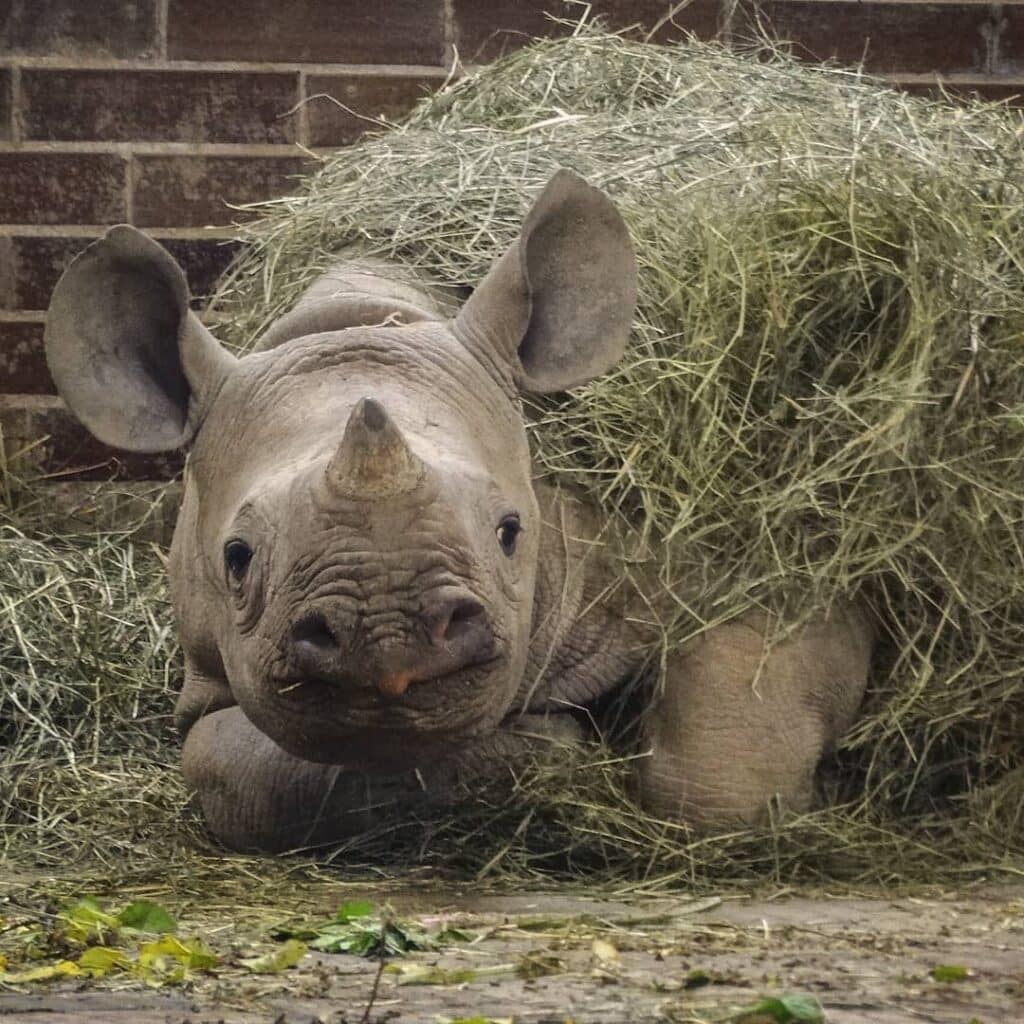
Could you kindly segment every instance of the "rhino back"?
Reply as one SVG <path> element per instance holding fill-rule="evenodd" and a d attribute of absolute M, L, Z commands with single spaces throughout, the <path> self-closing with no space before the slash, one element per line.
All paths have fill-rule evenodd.
<path fill-rule="evenodd" d="M 454 291 L 437 285 L 409 268 L 374 257 L 354 255 L 350 258 L 337 261 L 310 285 L 290 312 L 276 322 L 256 343 L 255 351 L 264 351 L 278 347 L 295 338 L 357 326 L 372 326 L 382 324 L 405 324 L 426 321 L 445 321 L 455 314 L 458 298 Z"/>

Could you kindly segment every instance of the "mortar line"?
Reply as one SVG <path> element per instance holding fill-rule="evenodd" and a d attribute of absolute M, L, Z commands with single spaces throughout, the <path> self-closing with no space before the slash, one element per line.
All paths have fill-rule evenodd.
<path fill-rule="evenodd" d="M 13 241 L 8 238 L 0 237 L 0 303 L 5 310 L 13 310 L 16 306 L 16 273 Z"/>
<path fill-rule="evenodd" d="M 158 0 L 157 13 L 158 50 L 160 59 L 164 61 L 168 60 L 168 29 L 169 7 L 170 0 Z"/>
<path fill-rule="evenodd" d="M 16 324 L 20 323 L 31 324 L 37 324 L 42 322 L 45 317 L 45 310 L 16 309 L 6 309 L 0 310 L 0 324 Z"/>
<path fill-rule="evenodd" d="M 9 127 L 10 131 L 10 144 L 15 148 L 20 148 L 23 136 L 21 112 L 22 87 L 21 78 L 21 68 L 19 64 L 12 64 L 11 69 L 11 106 Z"/>
<path fill-rule="evenodd" d="M 109 225 L 105 224 L 77 224 L 47 225 L 24 223 L 20 224 L 0 224 L 0 238 L 15 237 L 58 238 L 84 238 L 93 237 L 103 233 Z M 143 229 L 148 233 L 175 240 L 200 240 L 225 241 L 238 240 L 238 233 L 231 225 L 205 226 L 177 226 L 149 228 Z"/>
<path fill-rule="evenodd" d="M 44 324 L 48 311 L 47 309 L 0 309 L 0 326 L 7 324 L 19 324 L 40 325 Z M 213 324 L 230 319 L 231 315 L 227 313 L 210 311 L 204 308 L 195 310 L 204 323 Z M 11 393 L 0 390 L 0 395 Z"/>
<path fill-rule="evenodd" d="M 215 60 L 201 61 L 155 58 L 131 58 L 121 59 L 85 57 L 70 61 L 67 57 L 53 56 L 16 56 L 0 55 L 0 67 L 8 67 L 19 64 L 27 69 L 66 71 L 92 71 L 217 72 L 241 74 L 293 73 L 300 67 L 312 74 L 345 76 L 406 77 L 443 77 L 443 68 L 437 64 L 368 64 L 327 62 L 235 61 Z"/>
<path fill-rule="evenodd" d="M 990 5 L 990 31 L 985 41 L 985 73 L 994 74 L 1001 61 L 1001 46 L 1003 33 L 1006 26 L 1006 20 L 1004 16 L 1004 3 L 997 2 Z"/>
<path fill-rule="evenodd" d="M 102 141 L 65 141 L 34 140 L 17 144 L 18 151 L 23 153 L 46 154 L 124 154 L 132 153 L 142 156 L 181 156 L 277 158 L 291 158 L 305 156 L 304 151 L 294 143 L 243 143 L 186 141 L 182 142 L 155 142 L 120 140 Z M 0 143 L 0 153 L 12 150 L 12 143 Z"/>
<path fill-rule="evenodd" d="M 718 34 L 725 46 L 733 46 L 736 27 L 735 22 L 740 0 L 726 0 L 721 6 L 717 28 Z"/>
<path fill-rule="evenodd" d="M 454 0 L 442 0 L 443 38 L 442 62 L 447 74 L 452 75 L 458 60 L 457 33 Z"/>
<path fill-rule="evenodd" d="M 136 163 L 134 152 L 129 151 L 125 156 L 127 162 L 125 176 L 125 210 L 126 222 L 129 224 L 134 224 L 134 194 Z"/>
<path fill-rule="evenodd" d="M 298 113 L 297 136 L 299 144 L 303 147 L 308 149 L 310 142 L 310 130 L 308 104 L 308 72 L 305 68 L 300 66 L 298 72 L 299 77 L 298 96 Z"/>

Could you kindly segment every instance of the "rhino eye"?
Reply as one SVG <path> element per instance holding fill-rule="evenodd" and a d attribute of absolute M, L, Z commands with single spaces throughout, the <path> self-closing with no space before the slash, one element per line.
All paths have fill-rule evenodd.
<path fill-rule="evenodd" d="M 496 534 L 503 552 L 507 557 L 511 557 L 515 551 L 518 537 L 522 529 L 518 516 L 514 515 L 509 515 L 502 520 L 497 529 Z"/>
<path fill-rule="evenodd" d="M 226 567 L 232 578 L 236 581 L 241 581 L 245 574 L 252 560 L 253 551 L 245 542 L 235 539 L 227 542 L 224 549 L 224 558 Z"/>

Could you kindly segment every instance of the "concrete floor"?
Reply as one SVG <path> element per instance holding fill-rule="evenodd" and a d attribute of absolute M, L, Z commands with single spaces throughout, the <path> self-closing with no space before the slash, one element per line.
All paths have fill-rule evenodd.
<path fill-rule="evenodd" d="M 42 1024 L 214 1024 L 370 1024 L 430 1024 L 453 1019 L 513 1020 L 518 1024 L 640 1024 L 727 1021 L 765 995 L 791 993 L 813 994 L 825 1008 L 827 1024 L 1022 1024 L 1024 1020 L 1024 885 L 929 897 L 843 896 L 781 894 L 775 898 L 607 900 L 552 891 L 518 895 L 459 896 L 453 899 L 403 892 L 388 902 L 428 924 L 451 920 L 478 933 L 476 942 L 394 961 L 405 974 L 382 973 L 371 1004 L 379 963 L 347 955 L 308 954 L 296 968 L 277 976 L 247 976 L 237 972 L 199 978 L 186 989 L 148 990 L 137 981 L 66 983 L 40 991 L 0 991 L 0 1020 Z M 408 984 L 411 963 L 478 972 L 473 980 L 450 984 Z M 942 983 L 931 978 L 934 967 L 960 965 L 970 972 L 964 980 Z M 774 1024 L 766 1018 L 749 1018 L 750 1024 Z"/>

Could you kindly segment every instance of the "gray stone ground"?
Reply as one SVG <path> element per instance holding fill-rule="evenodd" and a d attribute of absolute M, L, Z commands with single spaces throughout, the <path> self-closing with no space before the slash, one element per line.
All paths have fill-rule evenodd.
<path fill-rule="evenodd" d="M 439 916 L 482 931 L 479 941 L 441 953 L 423 953 L 398 961 L 407 972 L 410 962 L 482 972 L 474 980 L 460 984 L 399 985 L 400 976 L 383 973 L 371 1004 L 378 963 L 349 955 L 308 955 L 298 967 L 282 975 L 200 979 L 188 990 L 148 990 L 136 983 L 68 984 L 34 992 L 0 991 L 0 1020 L 39 1024 L 214 1024 L 384 1024 L 434 1024 L 454 1018 L 514 1019 L 517 1024 L 632 1024 L 722 1021 L 763 994 L 813 993 L 826 1008 L 828 1024 L 1016 1024 L 1024 1023 L 1024 886 L 976 889 L 967 894 L 924 897 L 779 895 L 775 898 L 606 900 L 545 891 L 528 895 L 447 898 L 399 893 L 391 902 L 398 912 L 433 921 Z M 940 984 L 930 974 L 939 965 L 964 966 L 971 974 L 963 981 Z M 525 964 L 554 972 L 530 980 L 486 970 Z M 688 988 L 695 972 L 701 972 L 707 983 Z"/>

